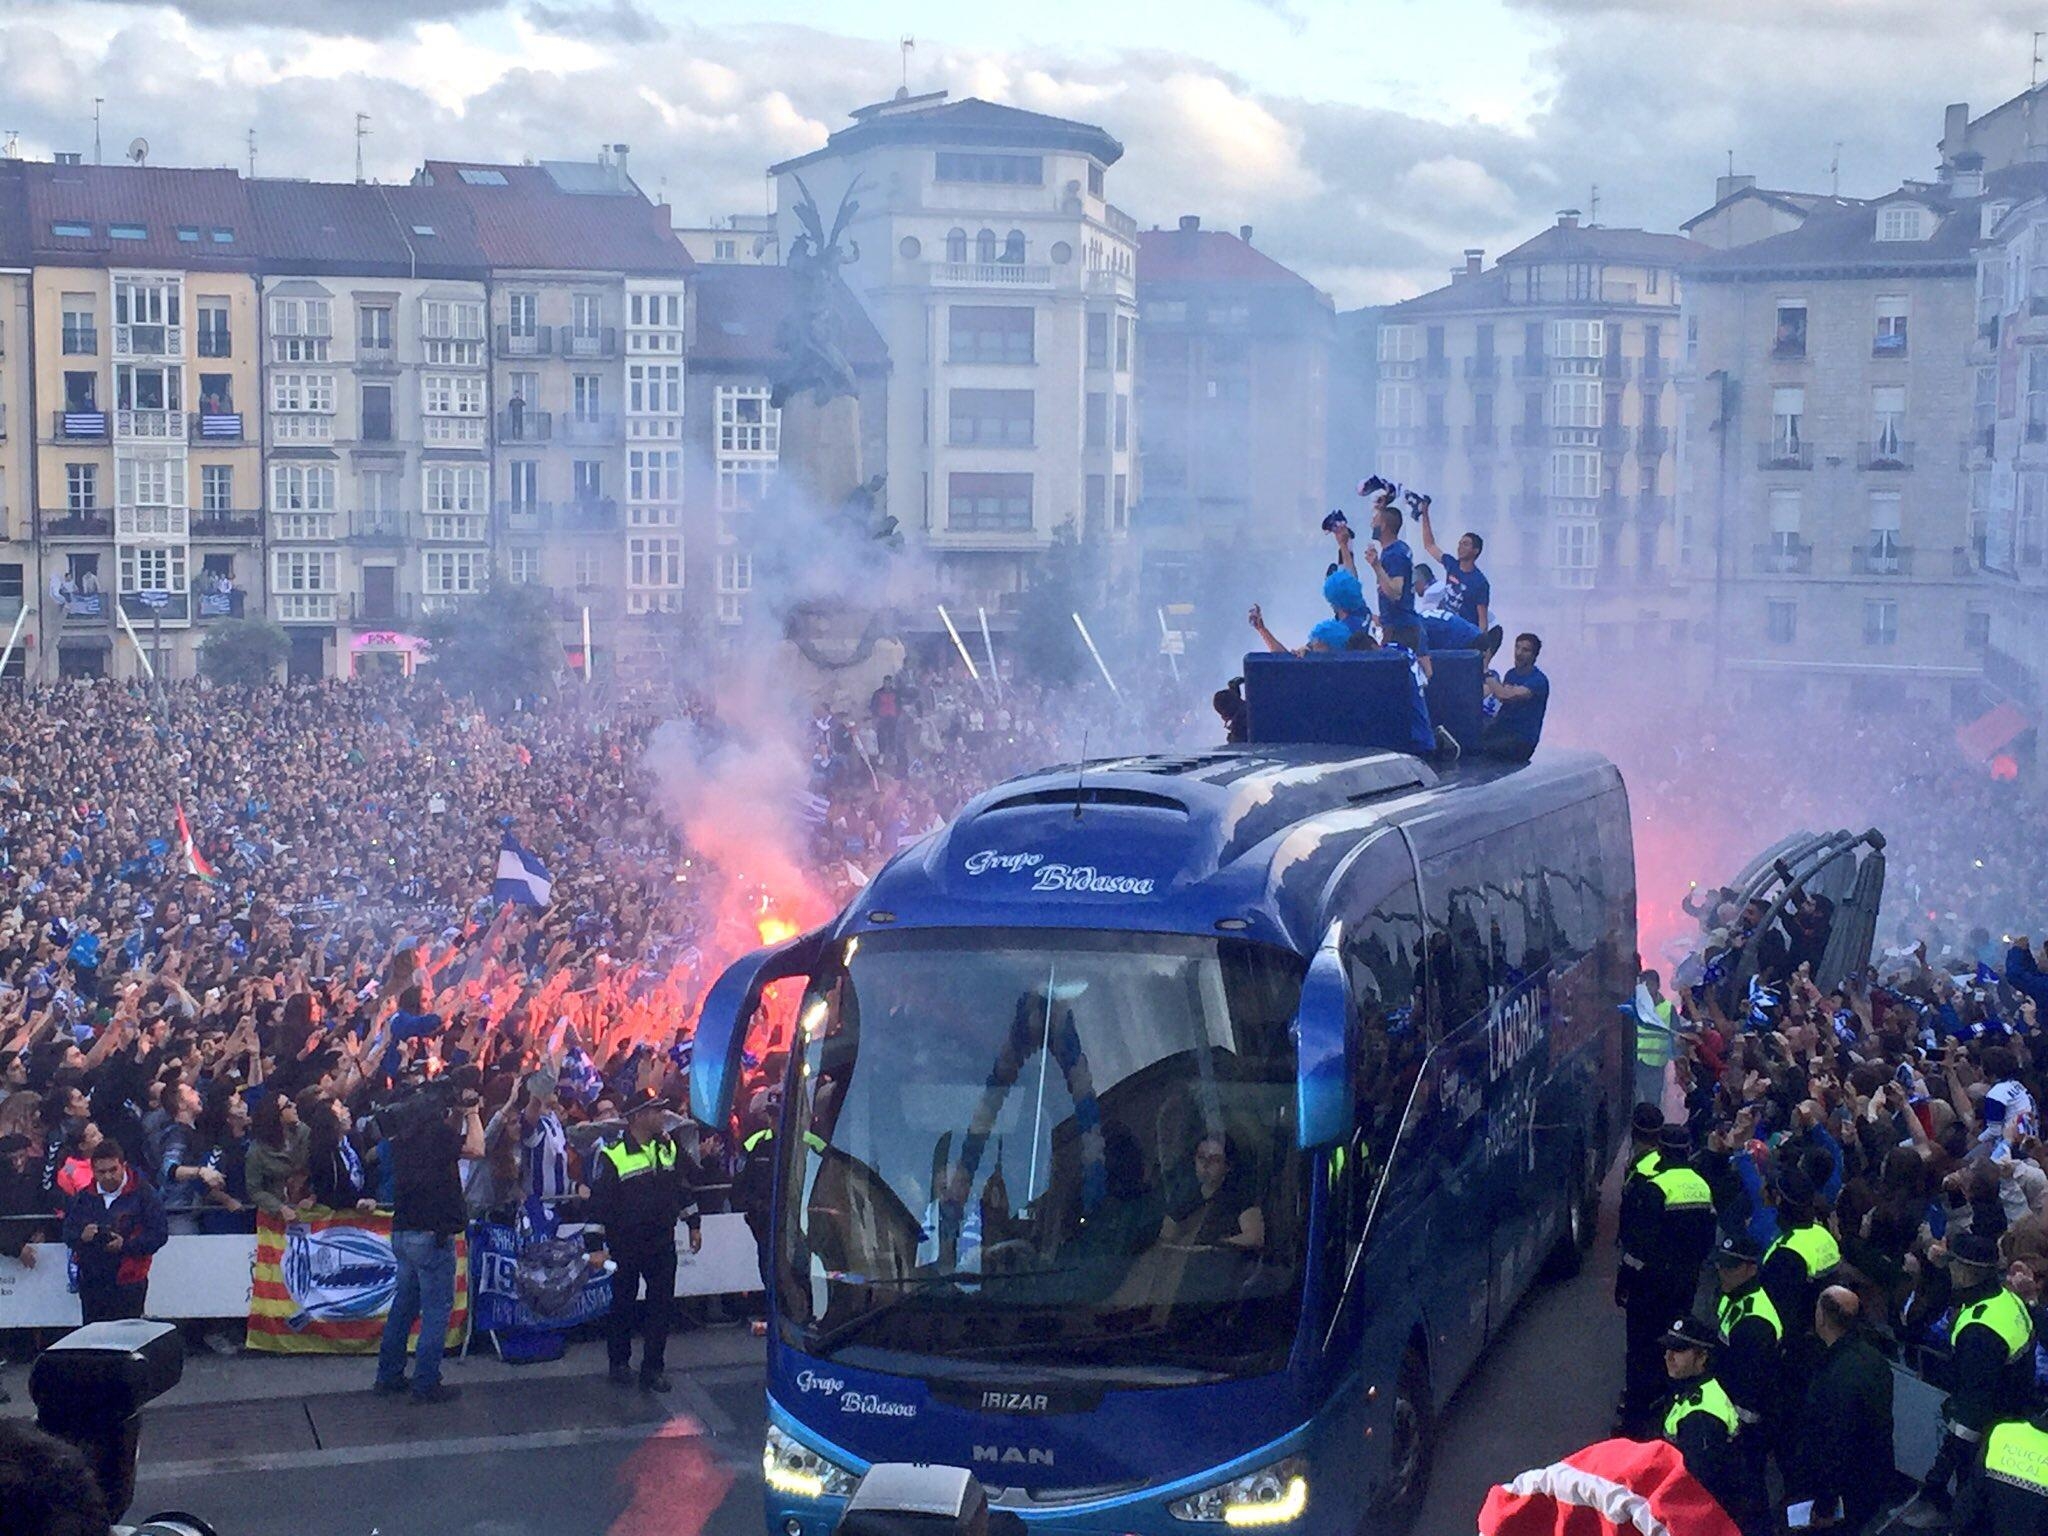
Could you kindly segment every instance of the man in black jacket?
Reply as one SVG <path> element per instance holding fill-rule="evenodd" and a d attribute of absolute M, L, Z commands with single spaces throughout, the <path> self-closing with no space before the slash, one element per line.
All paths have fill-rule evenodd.
<path fill-rule="evenodd" d="M 639 1383 L 643 1390 L 664 1394 L 672 1388 L 665 1371 L 665 1349 L 674 1309 L 677 1258 L 675 1230 L 679 1220 L 687 1222 L 693 1254 L 702 1249 L 701 1221 L 687 1157 L 661 1129 L 669 1104 L 655 1092 L 641 1092 L 625 1105 L 626 1131 L 620 1142 L 599 1149 L 591 1182 L 590 1216 L 604 1228 L 606 1245 L 616 1265 L 607 1328 L 608 1371 L 613 1384 L 632 1385 L 630 1364 L 634 1332 L 643 1338 Z M 644 1281 L 647 1298 L 638 1299 Z"/>
<path fill-rule="evenodd" d="M 1886 1471 L 1893 1466 L 1893 1380 L 1890 1366 L 1860 1327 L 1860 1302 L 1854 1290 L 1829 1285 L 1817 1299 L 1813 1326 L 1823 1350 L 1791 1429 L 1786 1485 L 1787 1504 L 1813 1501 L 1817 1517 L 1839 1512 L 1832 1536 L 1861 1536 L 1884 1506 L 1890 1492 Z"/>

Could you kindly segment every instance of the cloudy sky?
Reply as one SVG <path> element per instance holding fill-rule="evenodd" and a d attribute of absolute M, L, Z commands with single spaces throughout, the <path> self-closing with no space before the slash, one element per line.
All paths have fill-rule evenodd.
<path fill-rule="evenodd" d="M 346 178 L 353 168 L 355 112 L 370 114 L 369 174 L 399 180 L 425 156 L 590 158 L 602 142 L 630 142 L 635 179 L 693 219 L 764 207 L 764 166 L 820 144 L 851 107 L 888 95 L 903 77 L 898 38 L 913 35 L 909 83 L 1097 121 L 1127 145 L 1109 195 L 1147 226 L 1196 211 L 1214 225 L 1255 224 L 1259 243 L 1350 305 L 1400 298 L 1434 285 L 1468 244 L 1499 252 L 1598 190 L 1600 222 L 1668 229 L 1705 205 L 1728 156 L 1767 185 L 1825 189 L 1839 141 L 1842 191 L 1865 195 L 1932 170 L 1944 102 L 1967 99 L 1978 111 L 2026 87 L 2040 6 L 2015 0 L 1167 0 L 1036 0 L 1028 6 L 962 5 L 956 0 L 809 0 L 0 0 L 0 130 L 17 131 L 24 155 L 91 148 L 93 98 L 101 97 L 106 158 L 141 134 L 155 164 L 246 165 L 246 132 L 257 131 L 259 174 Z"/>

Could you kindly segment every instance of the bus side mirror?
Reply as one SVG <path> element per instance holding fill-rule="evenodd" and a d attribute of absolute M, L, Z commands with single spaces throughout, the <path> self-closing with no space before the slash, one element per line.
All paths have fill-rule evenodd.
<path fill-rule="evenodd" d="M 1344 1143 L 1350 1135 L 1352 1107 L 1347 1040 L 1350 998 L 1341 955 L 1341 925 L 1333 923 L 1309 966 L 1301 990 L 1295 1030 L 1298 1066 L 1298 1142 L 1304 1150 Z"/>
<path fill-rule="evenodd" d="M 757 1009 L 763 989 L 773 982 L 811 973 L 824 949 L 827 931 L 823 927 L 780 944 L 749 953 L 728 967 L 710 990 L 700 1011 L 693 1042 L 690 1076 L 691 1116 L 705 1128 L 721 1132 L 729 1121 L 746 1035 L 746 1025 Z"/>

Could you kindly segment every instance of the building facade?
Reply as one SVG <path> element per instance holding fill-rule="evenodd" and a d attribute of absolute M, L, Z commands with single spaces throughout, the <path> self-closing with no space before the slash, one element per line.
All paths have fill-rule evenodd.
<path fill-rule="evenodd" d="M 1585 226 L 1568 210 L 1552 228 L 1501 256 L 1490 270 L 1475 249 L 1447 286 L 1381 311 L 1377 327 L 1376 472 L 1431 494 L 1441 540 L 1474 530 L 1487 541 L 1484 559 L 1504 621 L 1595 649 L 1661 650 L 1685 643 L 1687 528 L 1677 516 L 1680 310 L 1684 274 L 1703 249 L 1680 236 Z"/>
<path fill-rule="evenodd" d="M 1973 466 L 1987 465 L 1993 443 L 1989 408 L 1980 414 L 1977 393 L 1990 368 L 1974 377 L 1967 362 L 1978 331 L 1978 256 L 1987 215 L 2014 195 L 1972 173 L 1903 187 L 1868 203 L 1816 208 L 1798 228 L 1700 261 L 1688 289 L 1688 326 L 1698 337 L 1690 443 L 1693 497 L 1716 537 L 1696 558 L 1711 579 L 1702 606 L 1713 664 L 1762 700 L 1896 704 L 1903 697 L 1964 714 L 1979 705 L 1987 606 L 1974 557 Z M 2021 168 L 1993 180 L 2033 180 L 2039 168 Z M 1988 508 L 1992 481 L 1978 478 L 1974 496 Z"/>
<path fill-rule="evenodd" d="M 892 357 L 885 463 L 888 510 L 912 540 L 933 556 L 942 590 L 997 611 L 1015 596 L 1034 560 L 1064 528 L 1122 547 L 1134 498 L 1135 222 L 1106 201 L 1106 179 L 1123 148 L 1097 127 L 939 92 L 866 106 L 821 149 L 771 168 L 777 183 L 777 233 L 785 251 L 798 235 L 799 177 L 814 195 L 827 226 L 850 187 L 859 206 L 847 231 L 858 248 L 844 275 Z M 1126 431 L 1090 437 L 1088 411 L 1095 396 Z"/>
<path fill-rule="evenodd" d="M 1138 252 L 1139 346 L 1136 409 L 1146 424 L 1138 465 L 1145 490 L 1136 517 L 1146 590 L 1164 603 L 1191 599 L 1202 566 L 1257 547 L 1298 546 L 1323 513 L 1327 485 L 1328 417 L 1336 315 L 1327 295 L 1253 246 L 1249 226 L 1233 234 L 1202 230 L 1197 216 L 1185 216 L 1176 229 L 1141 233 Z M 1084 432 L 1091 447 L 1127 448 L 1129 424 L 1105 391 L 1088 394 Z"/>
<path fill-rule="evenodd" d="M 41 587 L 40 560 L 35 534 L 35 506 L 32 467 L 36 434 L 33 410 L 34 352 L 30 303 L 32 264 L 25 211 L 25 189 L 21 175 L 0 169 L 0 676 L 23 679 L 31 674 L 38 633 L 26 623 Z"/>

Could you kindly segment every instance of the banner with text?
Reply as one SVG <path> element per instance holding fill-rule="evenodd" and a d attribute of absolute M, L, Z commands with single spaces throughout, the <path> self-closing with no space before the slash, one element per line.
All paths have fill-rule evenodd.
<path fill-rule="evenodd" d="M 322 1214 L 288 1224 L 269 1214 L 259 1219 L 249 1306 L 247 1348 L 265 1352 L 367 1354 L 376 1352 L 396 1286 L 397 1264 L 391 1243 L 391 1217 L 386 1212 Z M 454 1304 L 447 1333 L 447 1348 L 460 1348 L 470 1322 L 466 1236 L 456 1236 Z"/>

